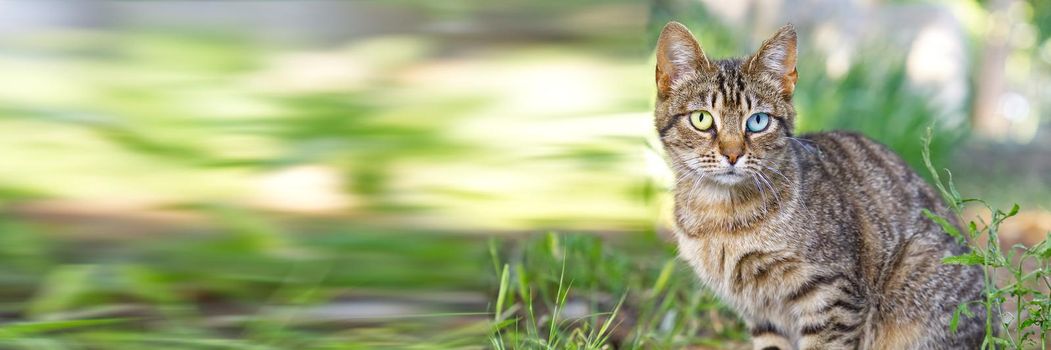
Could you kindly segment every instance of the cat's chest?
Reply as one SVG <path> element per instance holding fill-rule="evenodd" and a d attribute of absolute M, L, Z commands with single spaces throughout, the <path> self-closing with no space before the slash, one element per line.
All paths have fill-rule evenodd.
<path fill-rule="evenodd" d="M 703 283 L 726 300 L 744 297 L 733 285 L 735 277 L 736 264 L 747 252 L 763 251 L 771 248 L 756 239 L 746 238 L 728 239 L 721 237 L 708 237 L 700 238 L 679 236 L 679 255 L 689 263 Z"/>
<path fill-rule="evenodd" d="M 793 276 L 805 274 L 809 269 L 800 253 L 777 234 L 766 229 L 745 234 L 731 235 L 712 235 L 701 237 L 692 237 L 680 234 L 678 238 L 680 256 L 690 264 L 701 281 L 722 299 L 739 311 L 750 316 L 763 316 L 776 311 L 771 306 L 779 305 L 785 282 L 792 282 Z"/>

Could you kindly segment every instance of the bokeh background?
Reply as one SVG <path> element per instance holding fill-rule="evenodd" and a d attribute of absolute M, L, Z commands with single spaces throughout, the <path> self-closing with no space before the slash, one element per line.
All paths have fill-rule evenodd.
<path fill-rule="evenodd" d="M 522 247 L 563 244 L 549 231 L 591 237 L 585 244 L 619 247 L 575 266 L 579 284 L 614 290 L 660 277 L 632 272 L 660 270 L 675 254 L 667 240 L 669 178 L 652 127 L 654 45 L 660 28 L 671 19 L 691 27 L 709 56 L 745 55 L 782 24 L 792 21 L 800 31 L 799 85 L 795 97 L 801 131 L 855 129 L 894 148 L 924 175 L 920 154 L 927 127 L 933 128 L 932 152 L 937 166 L 949 169 L 963 194 L 1003 206 L 1019 203 L 1024 211 L 1004 226 L 1004 240 L 1032 244 L 1051 229 L 1051 2 L 1040 0 L 817 0 L 409 1 L 202 1 L 0 0 L 0 293 L 0 347 L 16 349 L 156 349 L 241 348 L 263 349 L 466 348 L 487 346 L 502 264 L 548 270 Z M 697 301 L 688 328 L 652 326 L 653 332 L 677 332 L 667 346 L 742 340 L 711 301 Z M 622 265 L 615 278 L 588 271 Z M 683 290 L 701 289 L 683 276 Z"/>

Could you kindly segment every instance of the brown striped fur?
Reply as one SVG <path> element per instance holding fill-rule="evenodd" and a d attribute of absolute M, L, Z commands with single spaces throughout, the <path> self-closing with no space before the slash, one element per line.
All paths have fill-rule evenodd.
<path fill-rule="evenodd" d="M 984 316 L 962 319 L 957 334 L 949 333 L 951 312 L 960 302 L 977 299 L 983 284 L 978 268 L 942 264 L 940 258 L 966 251 L 920 212 L 923 208 L 951 218 L 932 189 L 891 150 L 859 134 L 840 132 L 793 136 L 795 113 L 791 100 L 796 78 L 796 33 L 792 26 L 782 28 L 753 55 L 742 59 L 710 60 L 686 28 L 675 22 L 666 25 L 658 42 L 656 127 L 678 179 L 675 190 L 680 256 L 694 268 L 698 276 L 752 327 L 755 349 L 975 349 L 983 337 Z M 707 132 L 692 128 L 687 116 L 698 109 L 712 113 L 715 126 Z M 746 132 L 745 119 L 759 111 L 771 116 L 771 125 L 761 132 Z"/>

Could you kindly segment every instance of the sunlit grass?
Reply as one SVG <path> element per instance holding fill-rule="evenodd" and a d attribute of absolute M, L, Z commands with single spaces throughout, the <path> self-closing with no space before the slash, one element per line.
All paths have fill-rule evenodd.
<path fill-rule="evenodd" d="M 659 243 L 634 240 L 624 243 L 634 245 L 635 251 L 611 247 L 611 243 L 590 236 L 549 234 L 532 238 L 509 247 L 502 253 L 494 246 L 494 265 L 500 277 L 496 301 L 491 307 L 495 316 L 490 342 L 495 349 L 604 349 L 613 346 L 631 348 L 662 349 L 679 349 L 687 346 L 739 342 L 743 337 L 743 325 L 715 300 L 710 292 L 698 286 L 692 274 L 684 268 L 670 251 Z"/>
<path fill-rule="evenodd" d="M 89 251 L 82 248 L 91 242 L 45 239 L 49 228 L 4 220 L 4 244 L 0 256 L 9 266 L 0 282 L 5 301 L 19 299 L 25 302 L 1 305 L 6 319 L 0 326 L 0 348 L 36 349 L 45 344 L 55 349 L 94 348 L 117 349 L 151 347 L 171 349 L 231 348 L 286 349 L 291 347 L 352 349 L 371 346 L 449 343 L 451 348 L 484 342 L 485 329 L 484 299 L 440 296 L 442 291 L 484 290 L 487 285 L 487 248 L 484 242 L 468 236 L 453 236 L 430 232 L 405 232 L 340 224 L 277 224 L 240 210 L 215 208 L 215 218 L 219 231 L 203 235 L 189 234 L 169 239 L 121 242 L 113 239 L 93 244 Z M 480 304 L 466 310 L 457 303 Z"/>

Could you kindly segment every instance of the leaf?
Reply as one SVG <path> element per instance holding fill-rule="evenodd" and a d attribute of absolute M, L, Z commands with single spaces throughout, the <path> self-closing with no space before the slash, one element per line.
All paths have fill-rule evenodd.
<path fill-rule="evenodd" d="M 1006 217 L 1009 217 L 1014 216 L 1019 212 L 1020 208 L 1021 207 L 1017 204 L 1013 204 L 1012 208 L 1006 215 Z"/>
<path fill-rule="evenodd" d="M 496 239 L 494 238 L 490 238 L 488 245 L 490 256 L 492 260 L 494 271 L 496 273 L 500 273 L 501 269 L 500 270 L 499 256 Z"/>
<path fill-rule="evenodd" d="M 553 232 L 549 232 L 547 236 L 547 246 L 549 254 L 557 259 L 563 259 L 563 251 L 560 246 L 559 236 Z"/>
<path fill-rule="evenodd" d="M 959 255 L 946 257 L 942 259 L 943 264 L 966 265 L 982 265 L 985 261 L 984 257 L 976 252 L 969 252 Z"/>
<path fill-rule="evenodd" d="M 964 238 L 960 233 L 958 229 L 946 219 L 932 212 L 927 209 L 922 209 L 923 214 L 940 225 L 946 233 L 953 237 L 962 242 Z"/>
<path fill-rule="evenodd" d="M 670 277 L 673 272 L 676 265 L 677 260 L 669 259 L 665 264 L 660 273 L 654 285 L 653 290 L 653 295 L 658 295 L 662 293 Z"/>
<path fill-rule="evenodd" d="M 508 264 L 504 264 L 501 276 L 499 289 L 498 296 L 495 309 L 495 321 L 501 321 L 503 317 L 502 312 L 503 314 L 504 309 L 505 299 L 507 295 L 507 291 L 509 284 L 509 276 L 510 276 Z"/>
<path fill-rule="evenodd" d="M 952 196 L 952 197 L 957 203 L 962 204 L 964 203 L 960 194 L 957 190 L 954 183 L 952 174 L 949 169 L 944 169 L 948 176 L 947 181 L 949 192 Z"/>
<path fill-rule="evenodd" d="M 971 302 L 961 303 L 962 309 L 962 313 L 968 317 L 972 317 L 971 318 L 975 317 L 975 315 L 967 305 L 971 304 L 969 303 Z"/>
<path fill-rule="evenodd" d="M 965 310 L 967 310 L 967 302 L 958 305 L 954 311 L 950 323 L 950 331 L 955 334 L 957 330 L 959 321 L 960 315 Z"/>
<path fill-rule="evenodd" d="M 931 161 L 930 147 L 933 136 L 933 127 L 927 126 L 926 134 L 923 140 L 923 147 L 921 150 L 921 154 L 923 162 L 931 175 L 936 186 L 943 197 L 952 207 L 953 211 L 958 213 L 960 209 L 957 204 L 957 198 L 952 197 L 951 193 L 947 191 L 943 184 L 938 172 Z"/>
<path fill-rule="evenodd" d="M 627 296 L 627 293 L 625 293 L 620 300 L 612 312 L 608 317 L 601 327 L 596 335 L 599 338 L 598 341 L 599 344 L 604 344 L 608 337 L 608 333 L 611 329 L 611 326 L 616 328 L 616 325 L 613 325 L 613 321 L 617 318 L 617 314 L 621 309 Z"/>
<path fill-rule="evenodd" d="M 1029 249 L 1026 253 L 1026 255 L 1037 256 L 1044 258 L 1051 258 L 1051 232 L 1049 232 L 1043 241 Z"/>

